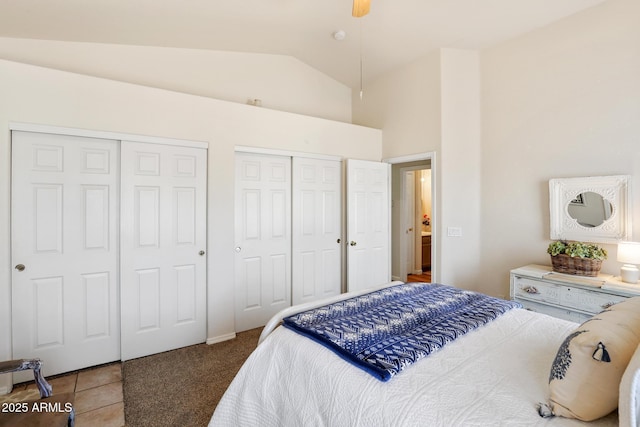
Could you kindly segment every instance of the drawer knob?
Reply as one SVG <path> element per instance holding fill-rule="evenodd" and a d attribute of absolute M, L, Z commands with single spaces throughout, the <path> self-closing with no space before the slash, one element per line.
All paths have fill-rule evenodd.
<path fill-rule="evenodd" d="M 539 294 L 539 291 L 533 286 L 528 286 L 522 289 L 524 290 L 524 291 L 530 294 Z"/>
<path fill-rule="evenodd" d="M 616 303 L 612 302 L 607 302 L 609 303 L 602 304 L 601 307 L 603 309 L 607 309 L 614 305 Z"/>

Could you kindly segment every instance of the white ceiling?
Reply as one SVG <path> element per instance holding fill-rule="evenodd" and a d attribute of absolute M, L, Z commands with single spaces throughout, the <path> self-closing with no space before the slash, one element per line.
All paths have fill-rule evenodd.
<path fill-rule="evenodd" d="M 291 55 L 348 86 L 356 88 L 360 83 L 360 45 L 362 41 L 363 73 L 365 82 L 376 79 L 381 74 L 420 58 L 433 49 L 442 47 L 477 49 L 490 46 L 598 4 L 606 0 L 371 0 L 371 14 L 359 19 L 351 17 L 351 0 L 0 0 L 0 37 L 10 37 L 206 49 Z M 341 29 L 347 32 L 346 40 L 336 41 L 332 36 L 333 32 Z"/>

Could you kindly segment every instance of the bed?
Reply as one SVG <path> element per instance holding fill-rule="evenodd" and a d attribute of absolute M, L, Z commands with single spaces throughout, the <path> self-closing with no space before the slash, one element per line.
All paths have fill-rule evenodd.
<path fill-rule="evenodd" d="M 283 319 L 310 309 L 363 294 L 364 292 L 344 294 L 329 300 L 287 308 L 273 318 L 264 328 L 258 346 L 244 364 L 218 404 L 210 421 L 210 426 L 495 426 L 605 426 L 636 425 L 636 396 L 640 350 L 634 355 L 620 387 L 620 410 L 590 423 L 560 417 L 549 419 L 538 416 L 537 405 L 547 399 L 550 367 L 563 340 L 578 324 L 517 308 L 506 311 L 494 320 L 468 333 L 384 381 L 353 365 L 331 350 L 291 329 L 281 326 Z M 366 292 L 397 286 L 401 282 L 392 282 Z"/>

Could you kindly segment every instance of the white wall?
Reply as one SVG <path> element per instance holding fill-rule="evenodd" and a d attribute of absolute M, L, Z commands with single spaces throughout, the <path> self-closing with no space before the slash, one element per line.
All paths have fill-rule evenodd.
<path fill-rule="evenodd" d="M 445 49 L 389 74 L 365 88 L 363 102 L 354 97 L 354 121 L 383 129 L 383 158 L 433 151 L 437 154 L 435 230 L 441 237 L 434 248 L 437 252 L 436 280 L 501 296 L 508 296 L 509 270 L 528 263 L 551 264 L 545 249 L 549 242 L 548 179 L 595 175 L 632 174 L 634 240 L 640 240 L 640 93 L 640 27 L 638 23 L 640 4 L 637 0 L 609 0 L 602 4 L 500 45 L 480 52 L 478 65 L 477 53 Z M 610 257 L 603 265 L 603 272 L 618 274 L 620 265 L 616 260 L 616 245 L 605 245 Z M 462 227 L 463 238 L 445 237 L 448 226 Z"/>
<path fill-rule="evenodd" d="M 401 157 L 418 153 L 439 152 L 441 140 L 440 79 L 440 51 L 436 51 L 402 68 L 389 73 L 372 83 L 365 86 L 362 101 L 358 94 L 354 94 L 353 102 L 353 123 L 383 129 L 383 158 Z M 399 259 L 400 245 L 398 234 L 402 232 L 399 219 L 400 207 L 400 173 L 392 173 L 392 196 L 397 195 L 392 201 L 392 273 L 398 276 L 400 269 Z M 438 258 L 433 268 L 435 274 L 432 280 L 439 280 Z M 439 251 L 439 240 L 434 238 L 432 251 Z M 437 175 L 434 182 L 439 182 Z M 436 211 L 433 216 L 438 217 Z"/>
<path fill-rule="evenodd" d="M 232 316 L 233 253 L 233 233 L 228 229 L 233 220 L 233 186 L 224 183 L 233 180 L 233 145 L 250 145 L 374 160 L 434 151 L 438 157 L 435 223 L 441 235 L 448 226 L 462 226 L 463 239 L 442 237 L 441 247 L 433 248 L 445 259 L 439 280 L 497 295 L 507 295 L 509 269 L 528 263 L 550 263 L 545 249 L 549 242 L 548 179 L 592 175 L 632 174 L 635 241 L 640 239 L 640 51 L 639 1 L 635 0 L 609 0 L 603 4 L 480 53 L 479 72 L 477 53 L 443 49 L 393 72 L 364 88 L 364 99 L 353 98 L 353 122 L 383 129 L 383 134 L 375 130 L 259 108 L 0 61 L 0 135 L 0 259 L 9 260 L 9 120 L 210 141 L 209 236 L 210 271 L 214 272 L 210 284 L 209 337 L 222 336 L 233 331 Z M 9 302 L 10 264 L 6 262 L 0 265 L 0 357 L 9 357 Z M 617 273 L 620 264 L 615 261 L 616 246 L 607 245 L 611 258 L 604 263 L 604 272 Z"/>
<path fill-rule="evenodd" d="M 391 158 L 429 152 L 436 153 L 437 165 L 434 178 L 436 186 L 433 202 L 436 209 L 432 213 L 433 250 L 437 254 L 433 268 L 435 275 L 434 280 L 466 288 L 476 288 L 477 276 L 474 272 L 479 263 L 480 205 L 480 164 L 478 160 L 480 149 L 480 103 L 479 57 L 477 52 L 442 48 L 403 68 L 386 75 L 374 83 L 365 87 L 363 101 L 354 97 L 354 122 L 383 129 L 383 158 Z M 447 237 L 447 227 L 462 227 L 463 236 L 459 237 Z M 470 268 L 459 268 L 460 254 L 464 254 L 465 262 Z M 399 250 L 396 244 L 394 251 Z"/>
<path fill-rule="evenodd" d="M 383 158 L 391 158 L 437 150 L 440 146 L 441 131 L 440 60 L 440 51 L 436 51 L 400 69 L 385 75 L 374 82 L 365 86 L 362 101 L 354 90 L 353 103 L 353 123 L 381 129 L 384 135 Z"/>
<path fill-rule="evenodd" d="M 482 52 L 483 119 L 482 168 L 482 201 L 481 274 L 483 290 L 496 295 L 507 293 L 509 269 L 530 263 L 551 264 L 545 249 L 550 242 L 549 223 L 548 180 L 554 178 L 622 174 L 632 174 L 634 240 L 640 240 L 640 79 L 640 3 L 636 0 L 610 0 L 600 5 L 541 29 Z M 603 264 L 603 272 L 619 274 L 615 245 L 605 245 L 610 259 Z"/>
<path fill-rule="evenodd" d="M 173 92 L 0 60 L 0 148 L 0 261 L 0 321 L 0 360 L 11 358 L 11 323 L 10 190 L 10 121 L 203 141 L 209 141 L 208 178 L 208 337 L 211 341 L 234 334 L 234 169 L 234 146 L 240 145 L 332 155 L 379 161 L 382 155 L 380 131 L 359 126 Z"/>
<path fill-rule="evenodd" d="M 436 207 L 439 211 L 437 224 L 441 243 L 439 255 L 441 273 L 440 278 L 441 282 L 472 289 L 478 289 L 480 278 L 477 273 L 480 266 L 479 252 L 481 235 L 480 225 L 481 209 L 481 165 L 479 161 L 481 152 L 479 55 L 474 51 L 443 49 L 441 53 L 441 116 L 442 136 L 438 168 L 440 187 Z M 461 236 L 456 237 L 448 235 L 449 227 L 461 229 Z"/>
<path fill-rule="evenodd" d="M 190 49 L 124 45 L 7 38 L 0 38 L 0 59 L 4 59 L 132 83 L 198 95 L 245 104 L 248 99 L 262 99 L 262 107 L 351 123 L 351 89 L 291 56 Z"/>

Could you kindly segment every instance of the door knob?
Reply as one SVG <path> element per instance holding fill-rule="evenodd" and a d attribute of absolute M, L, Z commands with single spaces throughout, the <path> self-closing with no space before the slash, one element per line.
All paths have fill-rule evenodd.
<path fill-rule="evenodd" d="M 341 244 L 341 240 L 339 237 L 337 240 L 338 245 L 340 242 Z"/>
<path fill-rule="evenodd" d="M 16 269 L 21 272 L 25 270 L 25 266 L 23 264 L 19 264 L 15 266 L 15 270 Z"/>
<path fill-rule="evenodd" d="M 199 255 L 201 256 L 205 255 L 205 251 L 204 250 L 200 250 L 202 251 L 199 251 Z"/>
<path fill-rule="evenodd" d="M 350 246 L 356 246 L 357 243 L 355 241 L 351 241 L 350 244 Z"/>
<path fill-rule="evenodd" d="M 241 253 L 241 247 L 237 246 L 235 249 L 235 251 L 239 253 L 240 251 Z"/>

